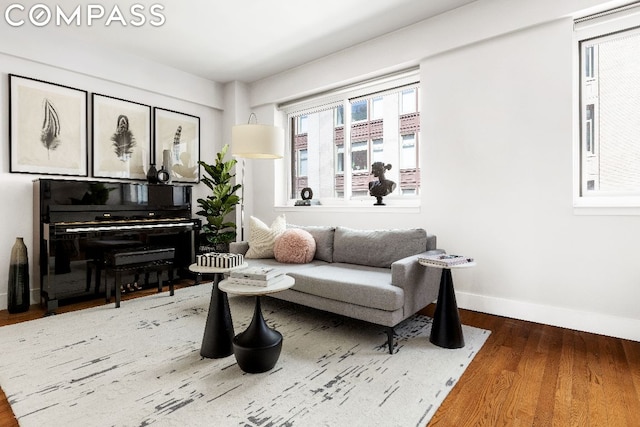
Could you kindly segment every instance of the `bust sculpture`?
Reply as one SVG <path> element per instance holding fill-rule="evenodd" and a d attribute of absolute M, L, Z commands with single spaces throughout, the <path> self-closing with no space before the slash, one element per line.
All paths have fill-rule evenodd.
<path fill-rule="evenodd" d="M 383 197 L 393 192 L 396 187 L 396 183 L 385 178 L 385 171 L 390 170 L 392 167 L 391 163 L 386 165 L 382 162 L 374 162 L 372 165 L 372 174 L 379 179 L 375 180 L 369 182 L 369 192 L 371 196 L 376 197 L 376 202 L 373 206 L 381 206 L 386 204 L 383 201 Z"/>

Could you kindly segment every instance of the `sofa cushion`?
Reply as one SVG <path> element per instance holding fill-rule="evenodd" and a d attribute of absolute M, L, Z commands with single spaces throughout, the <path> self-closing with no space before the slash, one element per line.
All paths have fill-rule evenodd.
<path fill-rule="evenodd" d="M 389 268 L 394 261 L 423 252 L 426 248 L 427 234 L 424 229 L 397 229 L 375 230 L 357 230 L 344 227 L 337 227 L 335 231 L 333 261 L 338 262 Z"/>
<path fill-rule="evenodd" d="M 274 250 L 274 257 L 278 262 L 299 264 L 312 262 L 316 249 L 316 243 L 311 234 L 304 230 L 300 229 L 288 229 L 278 236 L 275 241 Z"/>
<path fill-rule="evenodd" d="M 304 226 L 291 224 L 287 224 L 287 228 L 298 228 L 309 232 L 313 237 L 316 243 L 316 249 L 314 257 L 316 259 L 328 262 L 333 262 L 334 239 L 335 227 L 329 226 Z"/>
<path fill-rule="evenodd" d="M 309 263 L 303 264 L 288 264 L 280 263 L 274 258 L 267 258 L 263 259 L 253 259 L 247 260 L 249 267 L 276 267 L 283 270 L 281 271 L 285 274 L 292 275 L 292 273 L 302 271 L 308 269 L 314 268 L 320 265 L 328 265 L 326 262 L 315 260 Z"/>
<path fill-rule="evenodd" d="M 391 284 L 390 269 L 337 263 L 332 263 L 288 272 L 296 281 L 292 289 L 297 291 L 347 303 L 389 311 L 393 311 L 402 307 L 404 303 L 404 290 Z"/>
<path fill-rule="evenodd" d="M 270 227 L 256 217 L 251 216 L 249 223 L 249 248 L 244 256 L 247 258 L 273 258 L 274 254 L 273 250 L 276 238 L 286 230 L 286 220 L 284 215 L 279 215 L 273 222 Z"/>

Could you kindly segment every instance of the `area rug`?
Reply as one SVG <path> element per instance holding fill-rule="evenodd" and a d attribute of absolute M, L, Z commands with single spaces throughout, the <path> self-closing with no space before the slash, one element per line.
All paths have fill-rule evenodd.
<path fill-rule="evenodd" d="M 222 359 L 201 358 L 200 351 L 212 285 L 208 283 L 177 290 L 174 298 L 165 293 L 124 301 L 119 309 L 110 304 L 0 328 L 0 383 L 21 426 L 226 426 L 425 426 L 489 336 L 489 331 L 463 326 L 466 347 L 454 350 L 436 347 L 428 340 L 432 318 L 420 315 L 413 316 L 397 327 L 397 345 L 393 355 L 388 354 L 385 335 L 380 327 L 269 298 L 262 300 L 263 313 L 268 324 L 284 335 L 282 354 L 273 370 L 261 374 L 247 374 L 240 370 L 233 355 Z M 243 331 L 250 322 L 254 306 L 254 298 L 229 296 L 235 333 Z"/>

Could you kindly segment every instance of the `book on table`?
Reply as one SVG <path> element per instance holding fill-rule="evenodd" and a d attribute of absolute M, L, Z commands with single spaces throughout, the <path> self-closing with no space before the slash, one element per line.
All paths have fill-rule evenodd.
<path fill-rule="evenodd" d="M 256 279 L 237 277 L 229 277 L 228 282 L 236 284 L 253 286 L 262 287 L 267 287 L 272 286 L 280 282 L 286 277 L 283 273 L 265 280 L 261 279 Z"/>
<path fill-rule="evenodd" d="M 276 267 L 268 266 L 250 266 L 245 268 L 234 270 L 230 272 L 230 278 L 238 279 L 242 279 L 263 280 L 261 281 L 269 280 L 283 274 L 282 270 Z"/>
<path fill-rule="evenodd" d="M 418 258 L 419 263 L 423 265 L 427 265 L 439 267 L 448 267 L 452 266 L 465 264 L 473 262 L 473 258 L 466 257 L 461 255 L 445 254 L 436 254 L 434 255 L 425 255 Z"/>

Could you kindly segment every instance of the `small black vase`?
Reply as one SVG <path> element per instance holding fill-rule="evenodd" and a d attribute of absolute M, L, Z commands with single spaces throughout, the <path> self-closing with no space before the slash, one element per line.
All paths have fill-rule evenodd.
<path fill-rule="evenodd" d="M 27 250 L 22 237 L 17 237 L 11 252 L 8 285 L 8 309 L 9 313 L 18 313 L 28 311 L 30 304 L 29 271 L 29 267 Z"/>
<path fill-rule="evenodd" d="M 156 168 L 154 163 L 151 163 L 149 169 L 147 173 L 147 180 L 149 184 L 157 184 L 158 182 L 158 175 L 157 177 L 158 172 Z"/>

